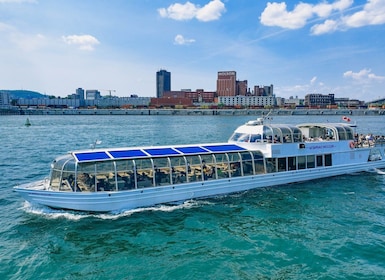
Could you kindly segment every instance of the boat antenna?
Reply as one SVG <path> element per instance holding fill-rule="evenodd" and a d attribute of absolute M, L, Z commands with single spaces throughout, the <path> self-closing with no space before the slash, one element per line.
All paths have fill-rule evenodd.
<path fill-rule="evenodd" d="M 94 149 L 96 148 L 96 145 L 99 145 L 103 142 L 100 140 L 95 140 L 95 142 L 91 144 L 90 145 L 91 148 Z"/>
<path fill-rule="evenodd" d="M 271 108 L 270 110 L 266 116 L 263 116 L 263 121 L 268 120 L 272 120 L 272 117 L 269 117 L 270 113 L 271 115 L 273 111 Z"/>

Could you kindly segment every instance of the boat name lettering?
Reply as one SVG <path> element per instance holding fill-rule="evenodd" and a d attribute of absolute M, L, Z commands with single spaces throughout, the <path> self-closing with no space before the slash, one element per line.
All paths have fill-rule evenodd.
<path fill-rule="evenodd" d="M 312 150 L 315 149 L 324 149 L 337 147 L 335 145 L 331 144 L 325 144 L 323 145 L 319 145 L 311 146 L 308 148 Z"/>

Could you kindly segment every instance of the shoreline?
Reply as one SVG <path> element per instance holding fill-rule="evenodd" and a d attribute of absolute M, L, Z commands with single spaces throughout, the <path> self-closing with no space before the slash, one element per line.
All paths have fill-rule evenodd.
<path fill-rule="evenodd" d="M 270 115 L 331 115 L 364 116 L 366 115 L 373 116 L 385 115 L 385 109 L 323 109 L 246 109 L 0 109 L 0 115 L 212 115 L 234 116 L 251 115 L 265 116 L 271 111 Z"/>

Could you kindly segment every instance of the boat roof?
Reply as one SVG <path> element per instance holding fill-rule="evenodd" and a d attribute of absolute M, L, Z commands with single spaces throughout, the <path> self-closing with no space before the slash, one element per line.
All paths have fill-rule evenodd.
<path fill-rule="evenodd" d="M 189 145 L 157 147 L 129 148 L 115 148 L 92 150 L 70 152 L 78 163 L 112 160 L 119 160 L 135 158 L 142 158 L 176 156 L 216 153 L 247 151 L 248 150 L 235 144 L 223 143 L 219 143 L 217 144 Z"/>

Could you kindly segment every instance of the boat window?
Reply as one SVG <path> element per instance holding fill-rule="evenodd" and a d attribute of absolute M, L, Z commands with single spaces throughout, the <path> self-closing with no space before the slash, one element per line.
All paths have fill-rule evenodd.
<path fill-rule="evenodd" d="M 238 138 L 238 142 L 249 142 L 250 140 L 250 135 L 248 134 L 244 134 L 242 135 Z"/>
<path fill-rule="evenodd" d="M 228 155 L 230 166 L 230 177 L 235 177 L 242 176 L 242 170 L 241 161 L 239 153 L 228 153 Z"/>
<path fill-rule="evenodd" d="M 308 155 L 307 158 L 307 168 L 315 168 L 315 156 L 313 155 Z"/>
<path fill-rule="evenodd" d="M 323 165 L 323 156 L 321 155 L 317 155 L 316 157 L 317 167 L 322 167 Z"/>
<path fill-rule="evenodd" d="M 347 140 L 354 140 L 354 133 L 353 129 L 349 127 L 345 127 L 347 138 Z"/>
<path fill-rule="evenodd" d="M 115 185 L 115 167 L 113 161 L 106 161 L 102 162 L 96 162 L 95 165 L 96 187 L 97 191 L 109 191 L 116 190 Z"/>
<path fill-rule="evenodd" d="M 234 133 L 230 138 L 229 140 L 234 141 L 238 141 L 239 138 L 243 135 L 245 134 L 242 133 Z"/>
<path fill-rule="evenodd" d="M 244 176 L 252 175 L 254 174 L 253 169 L 253 158 L 251 153 L 249 152 L 241 152 L 240 155 L 241 155 L 242 163 L 242 171 Z"/>
<path fill-rule="evenodd" d="M 154 174 L 155 184 L 156 186 L 165 185 L 170 185 L 171 183 L 171 169 L 169 161 L 170 160 L 166 157 L 161 157 L 159 158 L 153 158 L 154 170 Z"/>
<path fill-rule="evenodd" d="M 266 168 L 268 173 L 278 172 L 277 171 L 277 167 L 276 160 L 278 159 L 274 158 L 267 158 L 266 161 Z M 285 160 L 284 165 L 285 167 L 286 162 Z"/>
<path fill-rule="evenodd" d="M 81 190 L 82 191 L 89 191 L 93 192 L 95 191 L 95 187 L 97 184 L 97 180 L 95 174 L 95 163 L 79 163 L 77 169 L 77 179 L 76 177 L 77 184 Z"/>
<path fill-rule="evenodd" d="M 209 155 L 201 155 L 202 164 L 201 168 L 203 177 L 203 180 L 209 180 L 216 179 L 215 165 L 215 161 L 213 156 L 211 154 Z"/>
<path fill-rule="evenodd" d="M 338 134 L 339 140 L 347 140 L 347 136 L 345 132 L 345 129 L 342 127 L 338 127 L 338 126 L 336 127 Z"/>
<path fill-rule="evenodd" d="M 288 157 L 288 170 L 294 170 L 298 169 L 296 167 L 296 157 Z"/>
<path fill-rule="evenodd" d="M 306 156 L 298 156 L 297 161 L 298 159 L 298 169 L 306 169 Z"/>
<path fill-rule="evenodd" d="M 256 172 L 253 174 L 261 174 L 265 173 L 265 165 L 264 158 L 263 154 L 259 151 L 255 151 L 251 152 L 254 159 L 254 171 L 251 170 L 250 172 Z M 249 172 L 248 168 L 244 167 L 244 173 L 248 173 Z"/>
<path fill-rule="evenodd" d="M 53 169 L 51 170 L 50 181 L 50 186 L 52 190 L 59 190 L 61 174 L 61 170 Z"/>
<path fill-rule="evenodd" d="M 283 127 L 281 129 L 283 137 L 282 135 L 282 139 L 284 143 L 291 143 L 292 141 L 292 137 L 291 130 L 289 128 Z"/>
<path fill-rule="evenodd" d="M 322 137 L 323 139 L 330 140 L 335 140 L 336 138 L 335 131 L 333 129 L 329 128 L 325 128 L 324 131 L 324 135 Z"/>
<path fill-rule="evenodd" d="M 186 159 L 188 168 L 188 172 L 187 176 L 188 182 L 200 181 L 202 177 L 201 172 L 201 161 L 199 156 L 198 155 L 194 155 L 192 156 L 186 156 Z"/>
<path fill-rule="evenodd" d="M 274 143 L 278 143 L 281 142 L 282 136 L 281 129 L 277 128 L 273 128 L 273 141 Z"/>
<path fill-rule="evenodd" d="M 264 126 L 263 129 L 263 136 L 264 142 L 272 143 L 273 137 L 273 132 L 271 128 L 267 126 Z"/>
<path fill-rule="evenodd" d="M 261 142 L 261 134 L 252 134 L 250 138 L 250 142 Z"/>
<path fill-rule="evenodd" d="M 325 154 L 324 159 L 325 157 L 325 166 L 332 166 L 332 158 L 331 154 Z"/>
<path fill-rule="evenodd" d="M 287 170 L 287 165 L 286 158 L 278 158 L 278 172 L 282 172 Z"/>
<path fill-rule="evenodd" d="M 144 159 L 136 159 L 135 162 L 136 174 L 136 178 L 137 188 L 144 188 L 153 186 L 154 176 L 153 166 L 152 163 L 151 159 L 147 158 L 142 158 Z"/>
<path fill-rule="evenodd" d="M 116 162 L 117 176 L 117 182 L 118 190 L 122 190 L 133 189 L 135 188 L 135 178 L 134 171 L 135 169 L 132 160 L 121 160 Z"/>
<path fill-rule="evenodd" d="M 172 183 L 175 184 L 183 183 L 187 181 L 187 165 L 185 159 L 185 157 L 181 156 L 177 156 L 175 157 L 171 157 L 170 159 L 172 171 Z"/>
<path fill-rule="evenodd" d="M 292 127 L 293 132 L 293 136 L 294 142 L 301 142 L 303 141 L 302 137 L 302 133 L 300 129 L 296 127 Z"/>
<path fill-rule="evenodd" d="M 227 154 L 221 153 L 219 154 L 215 154 L 216 164 L 217 179 L 227 178 L 229 175 L 229 162 Z"/>

